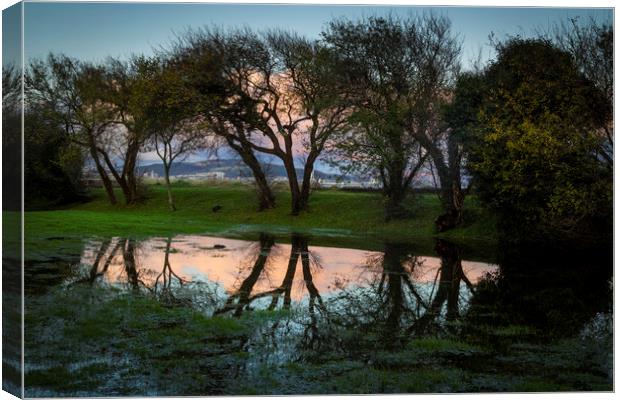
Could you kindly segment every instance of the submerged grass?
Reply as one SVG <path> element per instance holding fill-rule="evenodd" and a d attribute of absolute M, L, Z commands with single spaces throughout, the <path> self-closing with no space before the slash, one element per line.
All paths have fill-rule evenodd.
<path fill-rule="evenodd" d="M 77 396 L 98 394 L 113 395 L 149 395 L 221 393 L 223 383 L 229 378 L 223 375 L 230 365 L 238 363 L 245 358 L 242 347 L 252 327 L 263 322 L 268 318 L 236 319 L 221 317 L 208 317 L 191 308 L 183 306 L 166 306 L 149 296 L 127 293 L 111 294 L 109 289 L 94 288 L 84 285 L 66 290 L 57 288 L 42 296 L 29 299 L 26 306 L 26 368 L 25 379 L 28 396 L 49 395 Z"/>
<path fill-rule="evenodd" d="M 337 351 L 330 348 L 322 330 L 314 349 L 318 356 L 298 359 L 300 351 L 294 351 L 291 362 L 261 361 L 257 353 L 263 351 L 269 354 L 286 348 L 286 336 L 278 336 L 276 327 L 287 327 L 296 314 L 286 311 L 245 312 L 242 317 L 207 316 L 192 307 L 161 304 L 147 293 L 130 293 L 82 285 L 69 289 L 55 288 L 43 295 L 29 300 L 26 305 L 26 362 L 25 379 L 27 396 L 215 395 L 220 394 L 342 394 L 394 393 L 572 391 L 577 390 L 612 391 L 612 377 L 592 363 L 592 357 L 581 338 L 569 338 L 559 341 L 537 343 L 516 341 L 523 329 L 517 327 L 497 328 L 497 336 L 515 335 L 515 344 L 498 349 L 493 341 L 481 342 L 466 336 L 446 335 L 413 337 L 399 344 L 375 342 L 369 346 L 359 339 L 354 346 L 340 345 Z M 261 339 L 274 344 L 260 351 Z M 371 334 L 354 329 L 349 335 L 358 336 Z"/>

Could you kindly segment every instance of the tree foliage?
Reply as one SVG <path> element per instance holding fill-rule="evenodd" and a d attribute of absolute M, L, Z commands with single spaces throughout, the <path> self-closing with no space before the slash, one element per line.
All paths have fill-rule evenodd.
<path fill-rule="evenodd" d="M 21 130 L 22 126 L 22 98 L 21 94 L 22 88 L 21 75 L 21 71 L 13 65 L 8 64 L 3 66 L 2 73 L 2 146 L 3 166 L 2 171 L 3 199 L 3 210 L 20 210 L 22 203 L 21 185 L 22 146 L 21 140 L 22 134 Z"/>
<path fill-rule="evenodd" d="M 429 15 L 403 19 L 392 17 L 371 17 L 356 21 L 337 20 L 330 23 L 323 35 L 324 40 L 340 58 L 342 78 L 350 88 L 354 110 L 349 121 L 350 127 L 334 147 L 337 158 L 343 158 L 365 172 L 373 171 L 381 180 L 386 201 L 386 219 L 402 217 L 404 211 L 401 204 L 414 178 L 429 155 L 440 169 L 442 186 L 451 189 L 450 178 L 443 149 L 447 131 L 439 110 L 449 99 L 449 90 L 459 66 L 460 45 L 450 30 L 450 21 L 446 18 Z"/>
<path fill-rule="evenodd" d="M 24 150 L 25 154 L 24 163 L 24 199 L 26 209 L 31 209 L 65 204 L 83 199 L 85 195 L 85 189 L 82 177 L 82 171 L 84 164 L 84 149 L 69 140 L 62 129 L 49 123 L 37 110 L 28 110 L 25 115 L 24 132 Z"/>
<path fill-rule="evenodd" d="M 236 153 L 252 172 L 257 189 L 259 211 L 275 207 L 275 197 L 269 184 L 265 170 L 252 144 L 253 127 L 257 121 L 253 112 L 253 101 L 245 93 L 239 81 L 232 78 L 247 68 L 243 35 L 239 32 L 226 34 L 218 30 L 187 31 L 165 55 L 169 69 L 178 76 L 178 81 L 183 83 L 184 110 L 191 115 L 199 118 L 208 124 L 209 131 L 215 145 L 218 141 L 226 145 Z"/>
<path fill-rule="evenodd" d="M 226 32 L 216 29 L 204 29 L 187 33 L 176 50 L 177 58 L 190 65 L 189 75 L 197 79 L 193 85 L 199 89 L 205 102 L 199 104 L 200 114 L 208 120 L 214 133 L 222 138 L 237 152 L 253 171 L 258 183 L 262 180 L 255 153 L 260 153 L 280 159 L 286 170 L 292 201 L 291 210 L 294 215 L 307 208 L 314 164 L 323 151 L 328 140 L 345 125 L 348 108 L 338 90 L 340 82 L 332 72 L 333 54 L 319 43 L 290 32 L 274 31 L 257 33 L 247 29 L 239 29 Z M 218 74 L 205 76 L 196 66 L 205 63 L 211 71 L 215 68 Z M 210 90 L 219 86 L 223 91 L 221 96 L 212 96 Z M 302 174 L 298 177 L 297 162 L 302 164 Z"/>
<path fill-rule="evenodd" d="M 68 140 L 87 149 L 90 157 L 100 176 L 111 203 L 116 204 L 116 197 L 106 167 L 105 157 L 108 156 L 105 139 L 107 130 L 115 118 L 113 108 L 99 99 L 104 90 L 105 71 L 102 67 L 65 56 L 51 54 L 44 60 L 32 60 L 25 75 L 25 86 L 26 100 L 30 108 L 40 110 L 47 124 L 55 129 L 62 129 Z"/>
<path fill-rule="evenodd" d="M 144 58 L 137 61 L 140 79 L 137 84 L 136 95 L 131 99 L 136 103 L 131 106 L 135 113 L 139 114 L 144 122 L 144 129 L 148 138 L 145 144 L 145 149 L 154 151 L 162 161 L 164 169 L 164 177 L 168 193 L 168 200 L 171 211 L 176 210 L 170 183 L 170 172 L 173 162 L 183 159 L 195 151 L 208 149 L 209 145 L 206 122 L 192 112 L 191 103 L 181 75 L 164 60 L 157 58 L 148 59 Z"/>
<path fill-rule="evenodd" d="M 330 21 L 319 40 L 310 40 L 291 31 L 205 28 L 186 32 L 173 46 L 154 57 L 135 56 L 126 61 L 110 58 L 99 65 L 56 54 L 31 62 L 26 73 L 26 147 L 32 157 L 50 160 L 48 164 L 33 160 L 27 167 L 30 184 L 62 202 L 56 188 L 79 193 L 79 167 L 87 154 L 101 178 L 111 203 L 117 203 L 112 183 L 118 184 L 128 204 L 141 199 L 136 171 L 141 151 L 155 150 L 164 163 L 167 183 L 171 163 L 192 151 L 222 144 L 235 151 L 251 170 L 259 189 L 259 210 L 275 207 L 275 198 L 259 156 L 279 160 L 285 167 L 291 198 L 292 215 L 308 209 L 314 165 L 329 150 L 332 161 L 344 170 L 374 175 L 382 183 L 386 220 L 407 215 L 403 202 L 420 171 L 427 165 L 439 179 L 442 215 L 435 221 L 440 232 L 463 222 L 465 164 L 482 199 L 497 212 L 504 226 L 522 232 L 535 226 L 539 233 L 578 236 L 594 230 L 607 231 L 611 209 L 611 179 L 613 168 L 613 29 L 609 24 L 562 24 L 544 39 L 513 38 L 497 45 L 497 59 L 481 72 L 460 72 L 460 44 L 447 18 L 431 14 L 401 18 L 392 16 Z M 3 70 L 3 125 L 15 127 L 19 113 L 16 74 Z M 7 156 L 18 143 L 9 136 L 2 148 Z M 170 207 L 175 209 L 170 191 Z"/>
<path fill-rule="evenodd" d="M 12 66 L 8 66 L 3 69 L 3 155 L 5 159 L 3 177 L 7 194 L 20 191 L 23 166 L 24 182 L 24 207 L 28 209 L 59 205 L 78 200 L 85 194 L 81 178 L 83 162 L 83 155 L 81 150 L 69 142 L 61 127 L 48 119 L 49 110 L 27 101 L 22 104 L 22 81 L 21 72 Z M 18 209 L 22 204 L 7 204 L 7 208 Z M 24 157 L 22 165 L 22 134 L 24 146 Z M 7 203 L 11 203 L 17 196 L 12 195 Z M 22 113 L 24 117 L 24 131 L 21 123 Z"/>
<path fill-rule="evenodd" d="M 570 54 L 543 40 L 525 40 L 516 38 L 499 45 L 497 58 L 484 73 L 482 100 L 471 132 L 469 169 L 474 175 L 481 198 L 498 212 L 504 228 L 534 237 L 545 234 L 552 234 L 567 237 L 584 235 L 595 226 L 609 226 L 607 219 L 611 214 L 611 173 L 599 151 L 602 138 L 597 132 L 605 123 L 605 96 L 576 66 Z M 466 90 L 469 96 L 473 90 Z"/>
<path fill-rule="evenodd" d="M 606 122 L 599 130 L 599 134 L 605 139 L 600 142 L 599 152 L 608 164 L 608 168 L 613 168 L 613 143 L 614 133 L 613 108 L 614 88 L 613 25 L 604 22 L 600 23 L 592 19 L 586 23 L 582 23 L 577 19 L 572 19 L 568 22 L 556 26 L 550 38 L 559 48 L 571 54 L 574 62 L 578 69 L 587 79 L 591 81 L 604 96 L 607 105 L 599 111 L 607 118 Z"/>

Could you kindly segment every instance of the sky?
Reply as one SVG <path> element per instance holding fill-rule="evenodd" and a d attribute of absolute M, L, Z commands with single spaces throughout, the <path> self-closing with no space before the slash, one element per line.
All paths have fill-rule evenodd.
<path fill-rule="evenodd" d="M 366 15 L 404 14 L 426 12 L 432 8 L 416 6 L 394 6 L 390 7 L 317 5 L 272 5 L 149 3 L 91 3 L 25 2 L 24 34 L 26 59 L 33 57 L 43 57 L 50 52 L 61 52 L 74 57 L 93 61 L 102 60 L 108 55 L 126 57 L 134 53 L 150 54 L 154 48 L 171 42 L 176 33 L 182 33 L 188 28 L 214 24 L 221 26 L 247 26 L 258 29 L 281 28 L 294 30 L 309 37 L 319 37 L 321 31 L 328 21 L 336 17 L 356 18 Z M 612 9 L 525 8 L 433 7 L 433 12 L 450 18 L 453 24 L 453 30 L 460 35 L 463 42 L 463 61 L 467 63 L 476 59 L 481 48 L 484 60 L 492 56 L 488 38 L 491 31 L 501 38 L 507 34 L 531 35 L 536 29 L 544 29 L 556 22 L 579 16 L 582 20 L 590 18 L 612 21 Z"/>
<path fill-rule="evenodd" d="M 90 61 L 102 61 L 108 56 L 126 58 L 133 54 L 152 54 L 154 49 L 171 43 L 175 37 L 188 29 L 209 25 L 224 27 L 249 27 L 259 30 L 278 28 L 294 30 L 311 38 L 319 38 L 320 33 L 329 21 L 335 18 L 357 19 L 364 16 L 393 14 L 403 16 L 431 11 L 450 18 L 453 30 L 462 40 L 462 60 L 465 68 L 481 56 L 482 63 L 494 56 L 489 41 L 490 33 L 501 39 L 508 35 L 528 36 L 562 21 L 577 17 L 583 21 L 593 18 L 599 21 L 612 22 L 613 9 L 562 8 L 468 7 L 376 6 L 231 4 L 145 3 L 44 2 L 27 0 L 24 4 L 24 47 L 26 64 L 31 58 L 41 58 L 52 52 Z M 19 30 L 19 5 L 3 11 L 3 63 L 19 57 L 16 37 Z M 155 153 L 143 154 L 141 165 L 159 161 Z M 187 161 L 205 158 L 200 153 Z M 327 165 L 321 165 L 324 170 L 329 169 Z"/>
<path fill-rule="evenodd" d="M 2 57 L 3 65 L 21 65 L 21 5 L 17 3 L 3 10 L 2 15 Z"/>

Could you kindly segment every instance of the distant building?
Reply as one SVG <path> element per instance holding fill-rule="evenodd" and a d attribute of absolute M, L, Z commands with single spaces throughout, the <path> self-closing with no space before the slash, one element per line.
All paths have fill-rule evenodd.
<path fill-rule="evenodd" d="M 159 174 L 152 170 L 149 171 L 145 171 L 143 175 L 144 178 L 156 179 L 159 178 Z"/>
<path fill-rule="evenodd" d="M 214 172 L 209 172 L 205 174 L 205 178 L 208 180 L 224 180 L 225 178 L 225 173 L 221 171 L 212 171 Z"/>

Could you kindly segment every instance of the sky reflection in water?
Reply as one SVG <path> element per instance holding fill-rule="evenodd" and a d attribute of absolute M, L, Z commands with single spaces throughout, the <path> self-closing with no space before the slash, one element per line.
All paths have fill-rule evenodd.
<path fill-rule="evenodd" d="M 331 247 L 308 246 L 306 239 L 300 238 L 297 244 L 281 244 L 266 236 L 261 236 L 261 242 L 202 236 L 177 236 L 173 238 L 153 238 L 139 242 L 115 237 L 106 241 L 92 241 L 86 246 L 81 258 L 81 279 L 90 279 L 99 284 L 121 286 L 132 283 L 145 289 L 152 290 L 160 286 L 180 286 L 184 283 L 216 283 L 221 297 L 231 297 L 245 291 L 246 299 L 264 305 L 271 304 L 265 298 L 281 294 L 296 303 L 308 298 L 310 282 L 321 297 L 328 297 L 345 289 L 370 286 L 385 272 L 383 252 Z M 406 262 L 410 264 L 408 268 L 386 273 L 407 274 L 419 293 L 429 297 L 440 280 L 441 258 L 409 255 Z M 461 264 L 464 275 L 463 284 L 475 284 L 486 274 L 497 270 L 497 265 L 463 260 Z M 303 259 L 307 253 L 309 270 L 304 271 Z M 128 268 L 128 264 L 135 264 L 135 268 Z M 288 289 L 281 293 L 277 291 L 281 288 Z"/>

